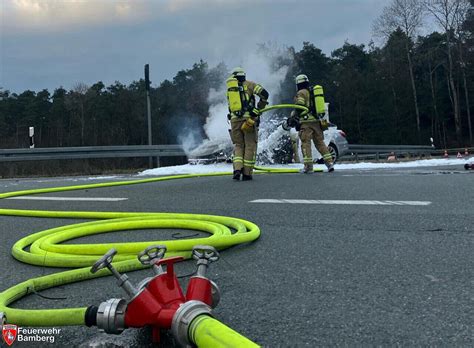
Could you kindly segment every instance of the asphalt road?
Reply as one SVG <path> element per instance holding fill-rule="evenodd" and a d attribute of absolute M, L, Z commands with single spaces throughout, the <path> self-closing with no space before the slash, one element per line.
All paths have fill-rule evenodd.
<path fill-rule="evenodd" d="M 294 174 L 258 175 L 253 182 L 234 182 L 228 177 L 206 177 L 129 186 L 48 194 L 43 196 L 128 198 L 118 202 L 96 202 L 1 200 L 0 208 L 59 210 L 133 211 L 203 213 L 243 218 L 258 224 L 262 233 L 260 239 L 253 243 L 232 248 L 222 252 L 220 261 L 212 265 L 209 274 L 222 290 L 221 302 L 215 311 L 216 317 L 255 342 L 267 347 L 326 346 L 474 346 L 474 172 L 452 167 L 369 171 L 337 171 L 331 174 L 299 175 Z M 0 290 L 32 277 L 58 270 L 21 264 L 10 256 L 10 247 L 21 237 L 50 227 L 69 224 L 75 221 L 0 216 L 0 260 L 3 271 L 0 277 Z M 110 277 L 46 290 L 42 294 L 53 297 L 66 297 L 66 300 L 46 300 L 34 295 L 14 303 L 17 308 L 56 308 L 95 305 L 109 298 L 123 295 Z M 118 336 L 101 335 L 96 328 L 63 328 L 55 341 L 60 346 L 146 346 L 151 338 L 148 331 L 131 329 Z M 81 242 L 131 241 L 170 238 L 173 231 L 126 231 L 74 240 Z M 0 192 L 16 191 L 21 189 L 84 184 L 65 178 L 42 179 L 0 180 Z M 184 275 L 194 270 L 194 262 L 188 261 L 177 266 L 177 272 Z M 129 274 L 135 283 L 148 274 L 148 270 Z M 250 201 L 264 199 L 280 200 L 281 203 L 255 203 Z M 311 200 L 302 205 L 281 200 Z M 172 346 L 172 339 L 166 338 L 162 346 Z M 378 201 L 386 204 L 367 204 L 359 201 Z M 408 205 L 414 202 L 431 202 L 424 205 Z"/>

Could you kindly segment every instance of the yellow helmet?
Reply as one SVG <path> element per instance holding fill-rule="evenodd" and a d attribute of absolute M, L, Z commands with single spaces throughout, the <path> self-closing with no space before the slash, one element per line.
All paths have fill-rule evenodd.
<path fill-rule="evenodd" d="M 239 67 L 235 67 L 232 71 L 232 73 L 230 73 L 240 81 L 244 81 L 246 77 L 246 74 L 243 68 Z"/>
<path fill-rule="evenodd" d="M 309 82 L 309 80 L 307 76 L 308 75 L 301 74 L 297 76 L 296 75 L 295 81 L 297 85 L 301 83 L 308 82 Z"/>

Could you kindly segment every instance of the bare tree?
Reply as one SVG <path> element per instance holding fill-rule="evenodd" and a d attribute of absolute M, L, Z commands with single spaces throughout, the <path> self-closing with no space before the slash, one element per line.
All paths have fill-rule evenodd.
<path fill-rule="evenodd" d="M 466 71 L 467 63 L 464 58 L 464 51 L 468 34 L 467 34 L 465 29 L 464 24 L 469 14 L 469 11 L 474 9 L 469 4 L 468 0 L 465 0 L 458 9 L 458 11 L 456 15 L 454 31 L 458 44 L 459 60 L 463 82 L 464 95 L 466 106 L 467 117 L 468 123 L 469 139 L 471 146 L 473 143 L 473 139 L 471 119 L 469 95 L 469 91 L 467 82 Z"/>
<path fill-rule="evenodd" d="M 420 123 L 420 116 L 418 104 L 417 88 L 416 87 L 413 69 L 412 54 L 410 47 L 410 40 L 414 41 L 416 35 L 418 30 L 423 24 L 423 18 L 424 8 L 422 0 L 392 0 L 390 4 L 384 8 L 382 13 L 375 21 L 373 27 L 374 34 L 381 36 L 387 39 L 393 31 L 399 28 L 405 33 L 406 38 L 405 43 L 405 47 L 409 70 L 416 117 L 418 142 L 420 142 L 420 132 L 421 128 Z"/>
<path fill-rule="evenodd" d="M 80 125 L 80 144 L 84 146 L 85 119 L 85 115 L 84 111 L 85 107 L 86 94 L 89 88 L 85 83 L 79 82 L 74 85 L 72 89 L 72 102 L 75 106 Z"/>
<path fill-rule="evenodd" d="M 424 0 L 424 7 L 433 17 L 445 33 L 446 37 L 447 54 L 448 62 L 448 78 L 452 102 L 454 111 L 454 115 L 456 134 L 459 145 L 462 145 L 462 128 L 458 92 L 455 84 L 454 77 L 453 40 L 460 31 L 461 29 L 461 24 L 470 6 L 469 1 L 467 0 Z"/>
<path fill-rule="evenodd" d="M 465 62 L 463 52 L 464 49 L 463 45 L 463 41 L 459 40 L 459 55 L 461 70 L 463 81 L 464 95 L 466 106 L 467 117 L 468 123 L 469 139 L 471 146 L 473 143 L 473 137 L 471 120 L 470 105 L 469 91 L 467 83 L 466 70 L 467 63 Z"/>

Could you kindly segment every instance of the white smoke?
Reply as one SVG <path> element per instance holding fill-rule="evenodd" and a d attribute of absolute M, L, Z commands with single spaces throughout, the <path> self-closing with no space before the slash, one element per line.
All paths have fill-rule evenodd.
<path fill-rule="evenodd" d="M 272 58 L 259 53 L 251 53 L 242 60 L 240 65 L 246 72 L 246 78 L 263 86 L 270 94 L 269 101 L 271 105 L 273 96 L 278 94 L 280 90 L 280 85 L 287 73 L 289 66 L 284 66 L 274 72 L 272 68 L 273 65 Z M 210 140 L 216 140 L 228 138 L 228 133 L 223 131 L 228 125 L 227 119 L 228 109 L 226 98 L 226 86 L 224 83 L 219 91 L 211 90 L 209 94 L 208 102 L 210 102 L 209 115 L 204 126 L 205 133 Z"/>
<path fill-rule="evenodd" d="M 195 129 L 193 130 L 187 129 L 181 134 L 179 134 L 177 138 L 179 143 L 183 146 L 183 150 L 187 153 L 191 152 L 194 149 L 203 141 L 202 137 L 199 131 Z"/>
<path fill-rule="evenodd" d="M 219 90 L 211 89 L 209 94 L 208 101 L 210 105 L 209 110 L 209 115 L 204 126 L 204 130 L 208 139 L 203 141 L 193 152 L 196 155 L 200 155 L 202 149 L 209 149 L 211 144 L 214 146 L 217 151 L 232 147 L 228 129 L 230 128 L 230 124 L 227 118 L 228 108 L 226 97 L 226 86 L 224 82 Z M 270 55 L 261 53 L 251 53 L 240 60 L 240 65 L 246 72 L 246 78 L 263 86 L 270 94 L 269 103 L 273 104 L 273 97 L 280 92 L 280 86 L 284 79 L 289 68 L 288 66 L 282 66 L 275 72 L 273 68 L 273 62 L 274 58 Z M 275 124 L 268 121 L 269 114 L 264 114 L 261 118 L 260 133 L 265 134 L 272 133 L 275 128 Z M 274 147 L 275 143 L 268 140 L 264 142 L 259 142 L 258 154 Z M 282 137 L 274 136 L 276 142 Z M 224 81 L 229 76 L 225 76 Z"/>
<path fill-rule="evenodd" d="M 228 106 L 226 100 L 226 88 L 225 84 L 220 90 L 211 89 L 209 94 L 208 101 L 210 105 L 209 110 L 209 115 L 204 126 L 204 130 L 209 140 L 226 140 L 229 136 L 227 130 L 229 127 L 227 116 L 228 112 Z"/>

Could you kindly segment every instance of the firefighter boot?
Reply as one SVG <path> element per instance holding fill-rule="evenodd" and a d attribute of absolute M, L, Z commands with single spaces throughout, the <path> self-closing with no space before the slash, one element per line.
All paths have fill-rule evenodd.
<path fill-rule="evenodd" d="M 305 174 L 312 174 L 314 173 L 313 166 L 312 164 L 304 164 L 304 167 L 301 171 L 300 169 L 300 173 Z"/>
<path fill-rule="evenodd" d="M 241 171 L 239 170 L 234 170 L 233 175 L 233 180 L 239 181 L 241 176 Z"/>
<path fill-rule="evenodd" d="M 333 163 L 329 162 L 327 162 L 325 163 L 328 169 L 328 172 L 332 172 L 334 171 L 334 167 Z"/>
<path fill-rule="evenodd" d="M 252 175 L 247 175 L 243 174 L 242 181 L 248 181 L 253 179 Z"/>

